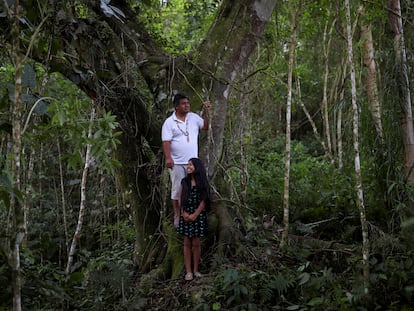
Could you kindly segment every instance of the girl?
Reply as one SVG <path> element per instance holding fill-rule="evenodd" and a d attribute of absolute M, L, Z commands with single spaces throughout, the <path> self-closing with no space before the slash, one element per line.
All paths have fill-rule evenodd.
<path fill-rule="evenodd" d="M 207 215 L 206 210 L 210 204 L 210 196 L 209 185 L 204 165 L 200 159 L 196 158 L 191 158 L 188 163 L 187 172 L 187 176 L 181 180 L 181 184 L 179 200 L 179 205 L 181 208 L 181 214 L 177 230 L 179 234 L 184 235 L 184 248 L 183 248 L 186 272 L 185 280 L 189 281 L 193 279 L 193 276 L 202 277 L 198 269 L 201 251 L 201 244 L 200 237 L 205 236 L 208 228 L 207 221 Z M 192 258 L 193 260 L 193 270 L 192 267 Z"/>

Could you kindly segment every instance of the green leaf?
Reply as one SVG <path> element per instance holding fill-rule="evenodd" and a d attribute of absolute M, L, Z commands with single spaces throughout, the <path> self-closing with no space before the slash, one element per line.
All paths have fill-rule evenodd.
<path fill-rule="evenodd" d="M 306 304 L 312 306 L 320 305 L 324 303 L 324 299 L 320 297 L 316 297 L 312 299 Z"/>
<path fill-rule="evenodd" d="M 0 187 L 1 185 L 5 186 L 5 188 L 9 191 L 13 190 L 12 189 L 12 184 L 10 180 L 7 176 L 3 175 L 1 175 L 0 178 Z"/>
<path fill-rule="evenodd" d="M 79 272 L 75 272 L 71 274 L 70 279 L 73 282 L 80 283 L 84 278 L 84 277 L 83 273 Z"/>
<path fill-rule="evenodd" d="M 27 64 L 24 67 L 23 73 L 22 76 L 22 86 L 28 88 L 32 88 L 36 87 L 37 82 L 36 79 L 36 74 L 32 66 L 31 66 Z"/>
<path fill-rule="evenodd" d="M 414 226 L 414 217 L 413 217 L 411 218 L 410 218 L 404 221 L 401 225 L 402 228 L 408 228 L 406 227 Z"/>
<path fill-rule="evenodd" d="M 308 282 L 310 278 L 310 274 L 308 273 L 303 273 L 298 277 L 300 278 L 299 285 L 302 285 Z"/>
<path fill-rule="evenodd" d="M 0 191 L 0 200 L 3 201 L 4 205 L 8 208 L 10 207 L 10 197 L 8 192 L 4 191 Z"/>
<path fill-rule="evenodd" d="M 45 115 L 47 113 L 48 103 L 48 102 L 42 99 L 40 99 L 37 103 L 37 104 L 34 110 L 38 115 Z"/>

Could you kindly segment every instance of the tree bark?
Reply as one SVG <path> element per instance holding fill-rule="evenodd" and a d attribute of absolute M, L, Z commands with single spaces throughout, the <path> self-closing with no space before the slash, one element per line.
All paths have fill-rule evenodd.
<path fill-rule="evenodd" d="M 361 31 L 361 38 L 363 54 L 363 60 L 365 67 L 365 73 L 364 77 L 365 83 L 366 93 L 369 104 L 370 110 L 374 121 L 376 132 L 381 144 L 384 144 L 384 140 L 383 133 L 381 115 L 381 106 L 379 98 L 378 88 L 377 83 L 377 74 L 375 56 L 375 50 L 373 42 L 371 26 L 370 24 L 366 24 L 362 18 Z M 361 6 L 359 11 L 364 12 L 365 10 L 363 6 Z"/>
<path fill-rule="evenodd" d="M 64 184 L 64 172 L 63 168 L 62 159 L 61 146 L 59 137 L 57 137 L 56 140 L 56 144 L 58 152 L 59 174 L 59 181 L 61 194 L 61 198 L 62 214 L 64 230 L 65 238 L 65 254 L 69 254 L 69 237 L 68 232 L 67 215 L 66 200 Z"/>
<path fill-rule="evenodd" d="M 72 240 L 68 255 L 68 258 L 66 268 L 66 272 L 68 275 L 71 271 L 75 254 L 82 228 L 84 215 L 86 207 L 86 186 L 88 173 L 91 161 L 91 152 L 92 146 L 90 142 L 87 143 L 84 162 L 84 167 L 82 173 L 80 194 L 81 194 L 79 211 L 77 224 Z M 88 141 L 92 138 L 92 132 L 93 124 L 95 117 L 95 113 L 94 109 L 92 109 L 90 118 L 90 122 L 88 132 Z"/>
<path fill-rule="evenodd" d="M 247 115 L 246 110 L 248 106 L 246 103 L 249 97 L 245 94 L 240 94 L 240 105 L 237 118 L 239 125 L 238 130 L 240 161 L 240 170 L 239 174 L 240 182 L 240 202 L 241 206 L 245 206 L 247 203 L 248 177 L 248 160 L 247 155 L 245 151 L 246 139 L 246 131 L 250 130 L 251 124 L 251 117 L 248 118 Z"/>
<path fill-rule="evenodd" d="M 291 115 L 292 95 L 293 73 L 295 58 L 296 39 L 298 23 L 299 23 L 299 17 L 301 13 L 301 1 L 299 0 L 299 2 L 292 13 L 291 32 L 289 50 L 288 75 L 287 86 L 287 97 L 286 120 L 286 140 L 284 181 L 283 204 L 284 202 L 283 223 L 283 230 L 280 245 L 281 249 L 286 245 L 289 231 L 289 215 L 290 211 L 289 202 L 290 176 L 290 166 L 291 144 Z"/>
<path fill-rule="evenodd" d="M 30 206 L 30 199 L 32 192 L 31 186 L 26 186 L 25 190 L 24 201 L 24 205 L 23 209 L 24 219 L 23 223 L 24 223 L 25 238 L 23 242 L 24 245 L 27 241 L 26 239 L 28 235 L 29 220 Z M 31 148 L 27 159 L 28 163 L 26 170 L 25 182 L 23 182 L 27 185 L 30 185 L 32 182 L 36 152 L 34 148 Z M 23 153 L 24 155 L 24 150 Z"/>
<path fill-rule="evenodd" d="M 326 143 L 326 157 L 332 161 L 333 157 L 331 138 L 330 122 L 328 104 L 328 88 L 329 66 L 329 56 L 332 34 L 335 24 L 335 19 L 327 32 L 328 26 L 328 22 L 326 22 L 325 28 L 323 36 L 323 41 L 324 43 L 323 45 L 324 65 L 325 63 L 324 70 L 323 88 L 322 111 Z M 329 10 L 328 15 L 329 17 Z"/>
<path fill-rule="evenodd" d="M 346 13 L 347 45 L 348 63 L 350 67 L 351 91 L 353 114 L 353 133 L 354 155 L 355 176 L 356 180 L 357 202 L 360 215 L 361 228 L 363 241 L 362 249 L 363 265 L 363 272 L 364 290 L 365 294 L 368 294 L 369 288 L 369 247 L 368 228 L 366 218 L 366 213 L 364 203 L 364 195 L 362 183 L 362 177 L 360 161 L 359 144 L 359 116 L 357 100 L 355 70 L 353 60 L 352 25 L 351 27 L 350 8 L 349 0 L 345 0 Z"/>
<path fill-rule="evenodd" d="M 342 124 L 342 120 L 344 105 L 344 96 L 345 90 L 344 86 L 347 75 L 347 65 L 345 61 L 342 72 L 341 77 L 341 84 L 339 94 L 339 103 L 337 113 L 336 129 L 337 131 L 336 136 L 337 134 L 337 151 L 338 163 L 338 167 L 341 171 L 343 168 L 343 160 L 344 156 L 343 151 L 343 137 Z"/>
<path fill-rule="evenodd" d="M 21 295 L 22 279 L 20 261 L 20 246 L 25 236 L 24 221 L 24 203 L 19 199 L 21 188 L 21 167 L 22 145 L 21 137 L 22 135 L 22 114 L 23 110 L 22 91 L 22 67 L 23 61 L 20 52 L 21 45 L 20 38 L 20 10 L 19 1 L 14 1 L 13 6 L 9 7 L 6 1 L 4 1 L 8 19 L 11 24 L 11 50 L 12 60 L 15 68 L 14 75 L 14 99 L 12 105 L 12 128 L 11 151 L 11 159 L 7 165 L 10 170 L 12 178 L 12 189 L 10 195 L 10 200 L 7 223 L 6 237 L 2 239 L 2 247 L 6 255 L 11 272 L 13 303 L 13 311 L 21 311 Z"/>
<path fill-rule="evenodd" d="M 400 0 L 388 0 L 387 5 L 389 12 L 389 22 L 391 29 L 394 34 L 394 46 L 396 70 L 396 77 L 398 90 L 401 100 L 401 106 L 402 110 L 401 117 L 402 135 L 404 150 L 404 172 L 409 184 L 414 184 L 414 137 L 413 122 L 412 109 L 410 85 L 408 74 L 408 68 L 402 22 Z"/>

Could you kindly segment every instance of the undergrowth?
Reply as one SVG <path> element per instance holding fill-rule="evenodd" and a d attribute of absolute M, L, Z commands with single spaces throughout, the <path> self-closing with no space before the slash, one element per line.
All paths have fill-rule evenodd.
<path fill-rule="evenodd" d="M 23 289 L 23 302 L 27 310 L 213 310 L 413 310 L 414 272 L 413 251 L 409 244 L 391 237 L 378 239 L 373 245 L 370 263 L 371 275 L 370 291 L 367 296 L 363 291 L 360 243 L 344 244 L 335 241 L 324 241 L 308 235 L 291 235 L 288 245 L 283 251 L 279 248 L 279 232 L 277 226 L 265 229 L 258 223 L 246 232 L 242 251 L 224 256 L 204 249 L 200 268 L 204 276 L 187 283 L 183 278 L 156 281 L 151 288 L 145 290 L 139 286 L 141 275 L 134 272 L 131 256 L 133 249 L 133 242 L 115 244 L 97 256 L 81 251 L 78 260 L 84 264 L 68 279 L 64 273 L 59 273 L 51 263 L 37 261 L 35 255 L 26 251 L 22 253 L 22 263 L 25 273 L 25 283 Z M 3 298 L 11 294 L 10 282 L 5 276 L 10 272 L 2 270 L 1 294 Z M 4 258 L 0 258 L 0 266 L 5 267 Z M 0 304 L 0 310 L 5 310 L 5 306 Z"/>
<path fill-rule="evenodd" d="M 385 258 L 374 256 L 371 261 L 371 286 L 369 294 L 364 294 L 363 287 L 360 244 L 342 245 L 309 238 L 291 238 L 288 247 L 282 251 L 279 248 L 279 237 L 276 227 L 269 230 L 260 229 L 251 234 L 247 234 L 244 252 L 238 255 L 223 257 L 215 255 L 202 261 L 202 267 L 206 273 L 203 278 L 187 282 L 183 278 L 158 282 L 146 296 L 141 296 L 138 287 L 129 307 L 133 310 L 282 310 L 413 310 L 411 306 L 414 301 L 412 296 L 414 279 L 410 271 L 413 271 L 413 250 L 409 251 L 402 246 L 390 248 Z M 383 248 L 388 248 L 384 243 Z"/>

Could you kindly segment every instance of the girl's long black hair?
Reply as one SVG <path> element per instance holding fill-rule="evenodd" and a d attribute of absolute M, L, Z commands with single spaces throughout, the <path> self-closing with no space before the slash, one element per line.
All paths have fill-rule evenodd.
<path fill-rule="evenodd" d="M 196 186 L 201 194 L 201 199 L 205 201 L 206 209 L 210 207 L 210 187 L 207 176 L 205 168 L 203 163 L 200 159 L 196 158 L 191 158 L 190 160 L 193 164 L 195 168 L 193 175 L 196 182 Z M 191 178 L 192 176 L 188 174 L 181 182 L 182 187 L 181 200 L 183 208 L 185 208 L 187 204 L 190 191 L 191 187 Z"/>

